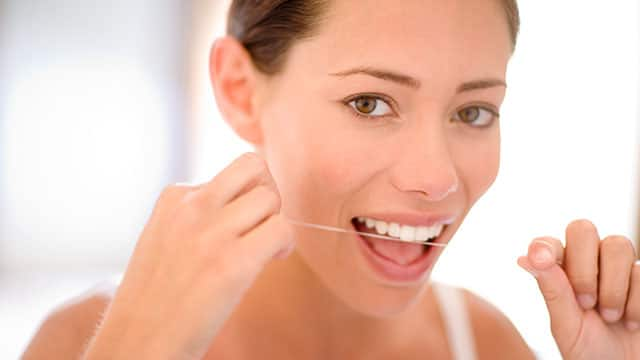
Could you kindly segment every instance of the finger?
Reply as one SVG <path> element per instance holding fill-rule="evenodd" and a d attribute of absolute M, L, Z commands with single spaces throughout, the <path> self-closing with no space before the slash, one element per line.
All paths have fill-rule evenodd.
<path fill-rule="evenodd" d="M 182 183 L 176 183 L 167 186 L 163 189 L 158 198 L 156 202 L 156 207 L 172 207 L 179 202 L 181 198 L 185 196 L 188 192 L 192 191 L 196 188 Z"/>
<path fill-rule="evenodd" d="M 269 261 L 275 258 L 282 258 L 287 256 L 293 251 L 295 244 L 293 237 L 293 232 L 290 225 L 281 214 L 277 214 L 270 217 L 257 227 L 238 240 L 239 245 L 238 249 L 241 254 L 244 254 L 243 258 L 248 259 L 253 263 L 263 266 Z"/>
<path fill-rule="evenodd" d="M 640 260 L 637 260 L 632 268 L 630 281 L 629 294 L 627 301 L 625 313 L 625 317 L 627 329 L 635 331 L 640 329 Z"/>
<path fill-rule="evenodd" d="M 574 291 L 564 271 L 558 264 L 562 256 L 561 251 L 562 245 L 559 240 L 548 237 L 536 239 L 530 244 L 527 256 L 523 256 L 518 259 L 518 264 L 535 276 L 537 282 L 546 304 L 550 317 L 552 332 L 561 350 L 570 348 L 580 331 L 583 316 L 583 312 L 576 300 Z"/>
<path fill-rule="evenodd" d="M 564 256 L 565 250 L 561 241 L 552 237 L 540 237 L 533 240 L 530 244 L 528 251 L 528 258 L 537 269 L 543 269 L 548 268 L 556 264 L 563 264 L 565 255 Z M 546 249 L 552 257 L 548 259 Z"/>
<path fill-rule="evenodd" d="M 571 223 L 567 226 L 566 233 L 565 270 L 579 302 L 583 309 L 590 309 L 594 307 L 596 303 L 598 295 L 598 273 L 599 265 L 598 260 L 600 240 L 596 227 L 592 223 L 587 220 L 578 220 Z"/>
<path fill-rule="evenodd" d="M 169 213 L 176 210 L 177 204 L 190 192 L 194 191 L 195 187 L 189 186 L 185 184 L 176 183 L 171 185 L 166 186 L 160 194 L 152 212 L 148 227 L 152 225 L 157 221 L 163 221 L 162 219 Z"/>
<path fill-rule="evenodd" d="M 223 208 L 221 212 L 217 215 L 221 218 L 218 226 L 224 226 L 224 231 L 230 231 L 233 235 L 241 236 L 250 231 L 259 224 L 269 217 L 279 212 L 281 205 L 280 195 L 270 187 L 260 185 L 252 189 L 247 193 L 239 197 Z"/>
<path fill-rule="evenodd" d="M 234 161 L 211 180 L 211 181 L 201 188 L 210 203 L 217 207 L 221 207 L 231 202 L 251 189 L 259 185 L 265 185 L 273 187 L 276 192 L 277 188 L 269 171 L 266 161 L 256 153 L 245 153 Z"/>
<path fill-rule="evenodd" d="M 635 260 L 635 252 L 632 244 L 630 240 L 623 236 L 610 236 L 601 241 L 600 247 L 600 273 L 599 294 L 598 299 L 600 312 L 605 321 L 610 322 L 616 322 L 622 317 L 628 295 L 629 283 L 632 267 Z"/>
<path fill-rule="evenodd" d="M 142 233 L 136 244 L 135 250 L 137 251 L 141 247 L 145 247 L 149 241 L 154 243 L 153 239 L 156 238 L 157 233 L 164 233 L 166 230 L 167 219 L 178 209 L 178 204 L 189 194 L 193 191 L 193 187 L 183 184 L 173 184 L 165 187 L 160 194 L 157 199 L 148 222 L 144 226 Z"/>

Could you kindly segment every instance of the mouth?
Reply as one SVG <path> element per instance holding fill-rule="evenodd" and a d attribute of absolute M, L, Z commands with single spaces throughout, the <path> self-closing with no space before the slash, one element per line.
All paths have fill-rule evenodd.
<path fill-rule="evenodd" d="M 445 226 L 445 222 L 432 222 L 430 226 L 422 225 L 417 226 L 407 225 L 403 225 L 396 222 L 392 222 L 377 220 L 373 218 L 363 217 L 352 218 L 352 223 L 356 229 L 360 229 L 360 231 L 374 235 L 382 235 L 397 239 L 399 241 L 403 241 L 411 243 L 422 243 L 422 244 L 434 242 L 443 231 Z"/>
<path fill-rule="evenodd" d="M 395 282 L 413 282 L 422 278 L 432 266 L 443 249 L 427 244 L 432 243 L 441 244 L 444 240 L 444 234 L 450 221 L 432 222 L 429 226 L 425 224 L 420 226 L 402 225 L 398 223 L 381 221 L 370 218 L 357 217 L 352 219 L 351 223 L 354 229 L 359 232 L 389 236 L 398 239 L 398 241 L 381 239 L 355 233 L 361 251 L 366 261 L 375 272 L 385 279 Z"/>

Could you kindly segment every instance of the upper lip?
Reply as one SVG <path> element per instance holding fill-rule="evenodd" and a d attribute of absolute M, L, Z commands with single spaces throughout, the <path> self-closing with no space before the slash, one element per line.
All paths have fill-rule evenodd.
<path fill-rule="evenodd" d="M 451 213 L 415 213 L 403 212 L 385 213 L 379 212 L 381 213 L 370 213 L 358 216 L 359 217 L 364 217 L 387 222 L 390 223 L 392 222 L 404 225 L 415 226 L 432 226 L 438 224 L 448 225 L 455 221 L 456 215 Z"/>

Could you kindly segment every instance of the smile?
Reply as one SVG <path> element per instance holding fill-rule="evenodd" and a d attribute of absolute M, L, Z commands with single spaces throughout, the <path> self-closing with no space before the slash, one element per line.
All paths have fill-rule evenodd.
<path fill-rule="evenodd" d="M 378 234 L 392 237 L 403 241 L 418 242 L 430 242 L 436 239 L 443 231 L 445 224 L 443 223 L 437 223 L 430 226 L 416 226 L 401 224 L 394 222 L 388 222 L 367 217 L 357 217 L 356 219 L 357 223 L 362 224 L 366 227 L 365 232 L 374 231 Z"/>

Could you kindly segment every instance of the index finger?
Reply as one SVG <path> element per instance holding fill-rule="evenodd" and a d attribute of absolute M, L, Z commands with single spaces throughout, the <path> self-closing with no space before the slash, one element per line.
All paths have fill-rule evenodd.
<path fill-rule="evenodd" d="M 214 206 L 221 207 L 229 203 L 258 185 L 264 185 L 277 191 L 277 188 L 269 170 L 266 161 L 259 154 L 248 152 L 239 157 L 217 175 L 209 182 L 204 184 L 199 190 L 206 193 L 205 195 L 212 200 Z"/>

